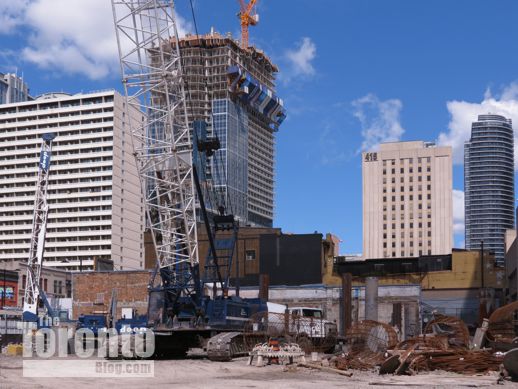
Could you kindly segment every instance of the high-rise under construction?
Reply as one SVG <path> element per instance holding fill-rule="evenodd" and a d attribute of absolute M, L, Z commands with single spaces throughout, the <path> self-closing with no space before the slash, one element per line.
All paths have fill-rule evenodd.
<path fill-rule="evenodd" d="M 286 115 L 282 100 L 275 95 L 275 75 L 279 70 L 263 52 L 253 47 L 243 48 L 231 37 L 212 32 L 202 36 L 187 36 L 180 40 L 180 45 L 187 100 L 187 109 L 190 123 L 200 120 L 207 124 L 207 133 L 218 137 L 222 147 L 215 153 L 212 161 L 217 160 L 206 168 L 216 192 L 225 197 L 233 213 L 243 225 L 262 226 L 272 226 L 274 203 L 274 152 L 275 134 Z"/>

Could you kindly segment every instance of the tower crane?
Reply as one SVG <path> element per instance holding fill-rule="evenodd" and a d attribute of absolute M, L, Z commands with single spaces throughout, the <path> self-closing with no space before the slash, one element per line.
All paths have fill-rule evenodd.
<path fill-rule="evenodd" d="M 38 322 L 38 303 L 41 298 L 47 310 L 47 314 L 51 317 L 53 316 L 53 311 L 40 284 L 40 279 L 43 262 L 44 249 L 47 226 L 48 209 L 47 198 L 47 193 L 49 177 L 50 162 L 52 149 L 52 143 L 56 135 L 53 133 L 47 133 L 42 135 L 42 142 L 37 179 L 31 240 L 27 268 L 22 317 L 25 322 Z"/>
<path fill-rule="evenodd" d="M 145 205 L 147 220 L 155 248 L 157 264 L 148 286 L 149 296 L 148 301 L 147 326 L 156 334 L 155 354 L 183 355 L 190 347 L 200 347 L 200 341 L 207 344 L 209 359 L 227 359 L 236 354 L 236 350 L 243 351 L 242 333 L 245 321 L 255 312 L 266 309 L 266 303 L 258 299 L 242 299 L 237 296 L 228 296 L 228 284 L 235 244 L 237 221 L 223 209 L 210 216 L 205 206 L 205 197 L 200 176 L 204 176 L 203 163 L 221 144 L 207 134 L 205 126 L 191 128 L 188 119 L 177 24 L 173 0 L 112 0 L 112 6 L 124 89 L 126 97 L 126 117 L 132 137 L 133 147 Z M 200 275 L 197 221 L 197 203 L 208 235 L 209 248 L 203 280 Z M 222 231 L 233 231 L 230 238 L 218 239 L 215 234 Z M 204 286 L 213 288 L 212 296 L 205 292 Z M 143 121 L 135 120 L 143 115 Z"/>
<path fill-rule="evenodd" d="M 243 49 L 247 49 L 249 45 L 249 26 L 253 26 L 257 24 L 259 20 L 259 15 L 253 10 L 258 0 L 251 0 L 248 4 L 243 0 L 239 0 L 240 6 L 240 12 L 237 14 L 240 20 L 241 28 L 241 46 Z"/>

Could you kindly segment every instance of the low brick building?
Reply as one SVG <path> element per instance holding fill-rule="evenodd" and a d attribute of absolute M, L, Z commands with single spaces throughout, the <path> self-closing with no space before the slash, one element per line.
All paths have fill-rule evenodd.
<path fill-rule="evenodd" d="M 82 314 L 107 313 L 108 311 L 113 290 L 117 290 L 117 318 L 121 318 L 121 308 L 132 308 L 136 309 L 138 314 L 146 314 L 148 295 L 147 286 L 150 278 L 151 272 L 147 270 L 138 270 L 140 271 L 92 272 L 86 272 L 82 273 L 78 272 L 72 274 L 73 318 L 76 319 Z"/>

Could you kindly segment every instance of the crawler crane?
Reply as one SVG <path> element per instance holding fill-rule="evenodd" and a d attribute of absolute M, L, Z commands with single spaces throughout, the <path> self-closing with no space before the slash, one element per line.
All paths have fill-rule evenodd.
<path fill-rule="evenodd" d="M 149 284 L 147 325 L 155 334 L 155 355 L 184 355 L 190 347 L 206 346 L 210 360 L 225 360 L 246 352 L 242 335 L 244 324 L 254 312 L 266 310 L 266 302 L 256 299 L 245 299 L 228 295 L 230 273 L 239 224 L 223 205 L 207 207 L 207 200 L 204 189 L 209 184 L 205 178 L 205 162 L 220 146 L 217 138 L 208 136 L 204 123 L 195 122 L 193 128 L 189 127 L 177 25 L 173 2 L 165 0 L 112 0 L 123 83 L 126 96 L 126 116 L 132 136 L 134 152 L 139 172 L 149 228 L 155 245 L 157 265 Z M 205 226 L 210 246 L 202 277 L 200 273 L 197 219 L 197 208 Z M 143 122 L 131 121 L 133 111 L 145 116 Z"/>

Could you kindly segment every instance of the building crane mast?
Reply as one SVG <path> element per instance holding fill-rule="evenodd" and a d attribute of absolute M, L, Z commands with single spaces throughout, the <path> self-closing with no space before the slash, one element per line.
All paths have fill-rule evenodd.
<path fill-rule="evenodd" d="M 195 207 L 195 191 L 193 175 L 192 144 L 186 107 L 186 98 L 179 51 L 178 34 L 173 2 L 166 0 L 112 0 L 112 5 L 118 45 L 123 84 L 126 96 L 126 130 L 131 131 L 134 152 L 144 197 L 147 217 L 156 252 L 157 267 L 149 287 L 154 287 L 157 273 L 159 272 L 165 297 L 173 305 L 181 295 L 199 293 L 199 277 L 193 276 L 193 270 L 197 271 L 199 262 Z M 138 120 L 144 114 L 144 121 Z"/>
<path fill-rule="evenodd" d="M 240 20 L 241 28 L 241 47 L 246 50 L 249 46 L 249 26 L 253 26 L 257 24 L 259 20 L 259 15 L 253 10 L 258 0 L 251 0 L 248 4 L 243 0 L 239 0 L 240 6 L 240 11 L 238 16 Z"/>
<path fill-rule="evenodd" d="M 30 250 L 27 266 L 27 271 L 23 307 L 23 320 L 29 322 L 34 322 L 38 321 L 38 305 L 39 299 L 42 299 L 46 307 L 49 316 L 53 316 L 53 311 L 40 284 L 40 279 L 43 262 L 43 258 L 47 225 L 48 209 L 47 198 L 47 194 L 52 143 L 56 135 L 53 133 L 48 133 L 43 135 L 37 180 L 33 220 Z"/>

